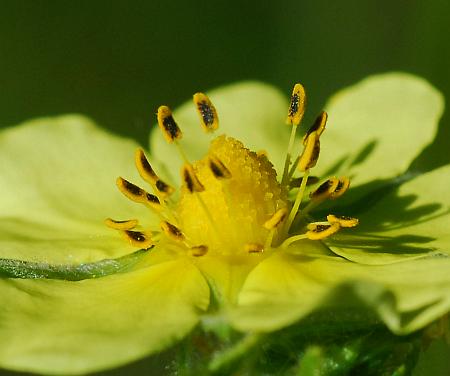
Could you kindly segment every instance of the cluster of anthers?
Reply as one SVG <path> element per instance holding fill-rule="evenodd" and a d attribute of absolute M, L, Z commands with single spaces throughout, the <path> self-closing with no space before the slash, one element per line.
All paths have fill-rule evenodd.
<path fill-rule="evenodd" d="M 310 222 L 309 211 L 326 200 L 339 198 L 349 187 L 349 179 L 345 177 L 332 177 L 320 183 L 320 179 L 310 175 L 310 171 L 317 163 L 320 151 L 320 138 L 324 132 L 327 120 L 327 112 L 321 112 L 314 123 L 302 138 L 303 152 L 293 161 L 291 155 L 295 143 L 297 129 L 304 115 L 306 100 L 305 90 L 301 84 L 296 84 L 293 89 L 286 122 L 292 127 L 281 181 L 277 180 L 276 173 L 264 150 L 256 153 L 249 150 L 240 142 L 230 137 L 220 136 L 212 141 L 206 157 L 191 164 L 180 143 L 182 134 L 168 106 L 159 107 L 157 117 L 159 126 L 167 142 L 175 145 L 184 162 L 181 171 L 182 185 L 180 194 L 175 198 L 175 189 L 161 179 L 151 166 L 141 148 L 136 151 L 135 162 L 139 175 L 152 187 L 152 194 L 119 176 L 117 186 L 122 193 L 134 202 L 145 205 L 160 217 L 160 229 L 141 229 L 136 219 L 121 221 L 107 219 L 106 224 L 119 232 L 134 246 L 140 249 L 148 249 L 161 242 L 169 249 L 196 257 L 211 255 L 241 257 L 247 254 L 261 254 L 285 248 L 291 244 L 305 239 L 318 240 L 331 236 L 343 228 L 357 226 L 357 218 L 344 217 L 331 214 L 323 222 Z M 193 98 L 204 132 L 215 132 L 219 124 L 216 108 L 204 93 L 196 93 Z M 309 201 L 302 206 L 306 190 L 310 190 Z M 295 178 L 295 171 L 300 171 L 304 176 Z"/>

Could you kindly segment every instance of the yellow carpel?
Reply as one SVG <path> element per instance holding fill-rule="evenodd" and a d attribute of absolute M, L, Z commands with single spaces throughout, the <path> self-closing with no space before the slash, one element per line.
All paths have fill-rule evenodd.
<path fill-rule="evenodd" d="M 275 169 L 268 159 L 249 150 L 241 142 L 229 137 L 221 136 L 212 141 L 208 154 L 201 160 L 194 163 L 193 168 L 197 177 L 206 190 L 198 193 L 205 204 L 214 223 L 214 227 L 220 229 L 220 237 L 218 237 L 205 210 L 201 207 L 197 198 L 186 188 L 182 190 L 180 200 L 176 209 L 179 224 L 188 241 L 193 244 L 204 244 L 208 246 L 208 254 L 214 254 L 232 256 L 241 256 L 247 254 L 246 245 L 253 243 L 264 244 L 269 230 L 263 226 L 278 210 L 287 206 L 287 196 L 286 192 L 277 181 Z M 226 179 L 218 179 L 211 170 L 210 165 L 211 156 L 219 159 L 230 173 L 230 177 Z"/>

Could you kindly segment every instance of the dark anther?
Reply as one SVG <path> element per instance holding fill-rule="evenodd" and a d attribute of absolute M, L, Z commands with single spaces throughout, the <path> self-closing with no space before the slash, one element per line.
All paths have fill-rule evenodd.
<path fill-rule="evenodd" d="M 146 158 L 144 153 L 140 153 L 139 157 L 140 159 L 142 168 L 151 176 L 155 177 L 157 176 Z"/>
<path fill-rule="evenodd" d="M 297 93 L 296 93 L 292 95 L 290 105 L 288 114 L 290 115 L 288 116 L 294 116 L 298 111 L 299 101 L 299 97 Z"/>
<path fill-rule="evenodd" d="M 194 183 L 188 171 L 186 170 L 184 170 L 184 181 L 188 190 L 192 193 L 194 192 Z"/>
<path fill-rule="evenodd" d="M 144 191 L 140 188 L 132 183 L 122 178 L 123 184 L 126 190 L 136 196 L 140 196 L 142 195 Z"/>
<path fill-rule="evenodd" d="M 333 185 L 334 184 L 332 180 L 327 180 L 318 187 L 314 193 L 315 194 L 319 195 L 328 191 Z"/>
<path fill-rule="evenodd" d="M 220 178 L 224 177 L 224 174 L 221 168 L 212 161 L 210 159 L 210 168 L 212 172 L 215 176 L 216 178 Z"/>
<path fill-rule="evenodd" d="M 314 131 L 318 131 L 319 137 L 325 128 L 326 121 L 328 116 L 326 112 L 322 111 L 315 120 L 313 124 L 308 130 L 304 136 L 303 140 L 306 140 L 309 135 Z"/>
<path fill-rule="evenodd" d="M 197 104 L 198 108 L 199 111 L 205 124 L 208 126 L 212 125 L 214 121 L 215 117 L 214 111 L 212 109 L 209 104 L 205 101 L 202 101 Z"/>
<path fill-rule="evenodd" d="M 209 159 L 209 165 L 210 169 L 214 176 L 218 179 L 228 179 L 232 177 L 231 173 L 227 168 L 221 161 L 221 160 L 217 158 L 214 156 L 210 156 Z"/>
<path fill-rule="evenodd" d="M 155 184 L 158 191 L 163 192 L 168 192 L 169 190 L 169 185 L 164 182 L 161 180 L 157 180 Z"/>
<path fill-rule="evenodd" d="M 130 231 L 128 230 L 124 232 L 132 239 L 138 242 L 145 242 L 146 240 L 146 238 L 144 234 L 140 232 L 136 231 Z"/>
<path fill-rule="evenodd" d="M 160 202 L 157 196 L 154 195 L 149 193 L 146 193 L 146 197 L 148 201 L 156 204 L 160 204 Z"/>
<path fill-rule="evenodd" d="M 179 238 L 179 237 L 183 237 L 183 235 L 180 229 L 174 225 L 168 222 L 165 222 L 169 231 L 170 231 L 172 235 Z"/>
<path fill-rule="evenodd" d="M 323 232 L 324 231 L 331 227 L 331 225 L 317 225 L 317 226 L 313 231 L 317 233 Z"/>
<path fill-rule="evenodd" d="M 340 180 L 339 181 L 334 191 L 334 193 L 338 193 L 344 186 L 344 181 Z"/>
<path fill-rule="evenodd" d="M 164 118 L 162 122 L 165 129 L 171 137 L 173 139 L 179 138 L 178 137 L 180 132 L 179 128 L 174 119 L 172 115 L 169 115 Z"/>
<path fill-rule="evenodd" d="M 302 177 L 298 177 L 291 180 L 290 185 L 291 188 L 298 187 L 300 187 L 301 184 L 303 179 Z M 319 182 L 320 179 L 318 177 L 314 176 L 309 176 L 307 181 L 306 184 L 308 186 L 313 185 Z"/>

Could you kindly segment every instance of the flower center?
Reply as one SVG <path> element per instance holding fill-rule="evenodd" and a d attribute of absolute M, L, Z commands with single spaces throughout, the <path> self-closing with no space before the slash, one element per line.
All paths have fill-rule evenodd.
<path fill-rule="evenodd" d="M 234 257 L 238 260 L 246 259 L 238 256 L 286 249 L 293 243 L 306 239 L 319 240 L 333 235 L 342 228 L 357 226 L 358 219 L 329 214 L 324 222 L 311 222 L 308 213 L 325 200 L 339 198 L 349 187 L 349 179 L 345 177 L 332 177 L 322 182 L 316 177 L 310 176 L 310 170 L 316 165 L 320 152 L 320 138 L 326 127 L 327 114 L 323 111 L 303 137 L 303 152 L 293 161 L 291 156 L 297 129 L 304 114 L 306 98 L 303 86 L 296 83 L 292 95 L 287 120 L 292 129 L 282 176 L 279 183 L 272 164 L 264 154 L 250 151 L 239 141 L 225 136 L 220 136 L 213 140 L 205 157 L 195 163 L 190 162 L 179 141 L 182 137 L 182 133 L 175 120 L 169 107 L 161 106 L 157 112 L 158 124 L 167 142 L 175 145 L 184 161 L 181 174 L 183 182 L 180 199 L 175 203 L 168 199 L 175 189 L 159 178 L 141 149 L 137 150 L 135 157 L 136 166 L 142 178 L 151 186 L 153 193 L 149 193 L 145 190 L 122 178 L 117 178 L 117 186 L 124 195 L 136 203 L 144 204 L 160 216 L 159 228 L 141 229 L 137 219 L 121 221 L 107 219 L 106 224 L 119 232 L 133 245 L 139 248 L 151 248 L 158 242 L 171 249 L 195 257 L 200 257 L 205 255 Z M 216 110 L 206 94 L 198 93 L 193 96 L 204 132 L 213 132 L 220 126 Z M 291 234 L 293 228 L 303 230 L 298 234 Z M 294 177 L 297 170 L 304 174 L 299 177 Z M 309 189 L 308 203 L 303 202 Z"/>
<path fill-rule="evenodd" d="M 249 246 L 264 245 L 269 232 L 263 225 L 278 209 L 287 206 L 287 197 L 286 190 L 281 187 L 276 178 L 276 173 L 272 165 L 264 155 L 260 155 L 245 148 L 241 142 L 227 136 L 220 136 L 211 142 L 207 156 L 193 164 L 195 174 L 202 183 L 205 189 L 199 195 L 210 213 L 210 217 L 196 196 L 186 188 L 182 189 L 181 198 L 176 208 L 179 224 L 187 238 L 195 244 L 204 244 L 208 246 L 211 253 L 228 254 L 244 253 Z M 230 177 L 226 179 L 218 179 L 211 169 L 211 157 L 221 161 L 230 173 Z"/>

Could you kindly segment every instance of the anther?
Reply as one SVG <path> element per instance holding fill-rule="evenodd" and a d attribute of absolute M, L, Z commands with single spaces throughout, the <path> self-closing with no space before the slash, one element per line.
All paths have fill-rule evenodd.
<path fill-rule="evenodd" d="M 161 210 L 161 204 L 157 196 L 154 195 L 147 192 L 143 189 L 139 187 L 120 177 L 115 181 L 120 191 L 128 198 L 135 202 L 149 205 L 152 209 Z"/>
<path fill-rule="evenodd" d="M 208 247 L 205 245 L 198 245 L 200 246 L 195 246 L 188 249 L 190 255 L 196 257 L 200 257 L 206 255 L 206 254 L 208 251 Z"/>
<path fill-rule="evenodd" d="M 216 157 L 211 155 L 210 155 L 208 159 L 210 169 L 214 176 L 218 179 L 228 179 L 232 177 L 231 173 L 223 163 L 223 162 Z"/>
<path fill-rule="evenodd" d="M 337 188 L 339 183 L 339 179 L 333 177 L 331 178 L 330 178 L 319 186 L 316 190 L 310 193 L 310 198 L 314 201 L 322 201 L 330 197 L 336 189 Z"/>
<path fill-rule="evenodd" d="M 126 230 L 122 232 L 122 233 L 125 239 L 129 241 L 132 246 L 140 248 L 150 248 L 153 244 L 152 240 L 150 235 L 143 232 L 127 230 Z"/>
<path fill-rule="evenodd" d="M 167 106 L 160 106 L 158 109 L 157 116 L 158 124 L 164 136 L 168 143 L 172 143 L 176 140 L 182 138 L 182 133 L 174 119 L 172 115 L 171 109 Z"/>
<path fill-rule="evenodd" d="M 318 240 L 326 238 L 336 233 L 340 228 L 341 227 L 339 223 L 327 224 L 318 224 L 312 223 L 307 226 L 308 231 L 306 233 L 307 238 L 311 240 Z"/>
<path fill-rule="evenodd" d="M 191 164 L 185 163 L 183 167 L 182 168 L 182 178 L 189 192 L 191 193 L 204 191 L 204 187 L 199 180 L 196 175 L 193 167 Z"/>
<path fill-rule="evenodd" d="M 287 117 L 286 122 L 292 126 L 285 160 L 281 182 L 281 186 L 287 186 L 290 178 L 292 175 L 289 174 L 289 167 L 291 163 L 291 155 L 294 144 L 297 128 L 301 121 L 303 117 L 305 110 L 306 100 L 306 96 L 304 88 L 301 84 L 295 84 L 292 92 L 290 104 Z"/>
<path fill-rule="evenodd" d="M 174 188 L 169 185 L 160 179 L 155 172 L 148 161 L 143 150 L 141 149 L 137 149 L 135 155 L 135 164 L 140 175 L 144 180 L 150 184 L 164 197 L 169 195 L 174 192 Z"/>
<path fill-rule="evenodd" d="M 172 224 L 166 221 L 161 221 L 160 226 L 163 232 L 171 239 L 180 242 L 180 241 L 184 241 L 185 237 L 181 230 L 179 228 Z"/>
<path fill-rule="evenodd" d="M 135 155 L 135 164 L 140 175 L 143 179 L 149 183 L 153 183 L 158 179 L 157 175 L 151 166 L 147 159 L 143 150 L 139 148 L 139 149 L 136 150 Z"/>
<path fill-rule="evenodd" d="M 291 188 L 296 188 L 300 187 L 303 180 L 303 177 L 299 177 L 297 178 L 291 179 L 289 186 Z M 307 181 L 306 186 L 310 186 L 316 184 L 320 181 L 320 178 L 316 176 L 309 176 Z"/>
<path fill-rule="evenodd" d="M 345 177 L 340 177 L 339 180 L 338 184 L 331 195 L 330 196 L 331 199 L 337 199 L 337 198 L 342 196 L 349 188 L 350 184 L 350 182 L 349 178 Z"/>
<path fill-rule="evenodd" d="M 307 137 L 305 146 L 302 154 L 299 161 L 298 165 L 298 169 L 303 172 L 310 169 L 316 165 L 319 156 L 320 150 L 320 143 L 317 131 L 314 131 Z"/>
<path fill-rule="evenodd" d="M 244 246 L 244 250 L 248 253 L 262 253 L 264 250 L 264 246 L 258 243 L 248 243 Z"/>
<path fill-rule="evenodd" d="M 340 226 L 344 228 L 349 228 L 357 226 L 359 224 L 359 220 L 356 218 L 345 216 L 338 216 L 331 214 L 327 216 L 327 220 L 330 224 L 339 223 Z"/>
<path fill-rule="evenodd" d="M 269 230 L 275 229 L 277 227 L 285 220 L 288 212 L 287 208 L 281 208 L 274 213 L 271 218 L 264 223 L 264 227 Z"/>
<path fill-rule="evenodd" d="M 301 121 L 303 117 L 305 111 L 306 103 L 306 95 L 304 87 L 299 83 L 295 84 L 292 92 L 290 104 L 286 121 L 287 125 L 288 124 L 297 126 Z"/>
<path fill-rule="evenodd" d="M 312 132 L 317 132 L 319 138 L 325 129 L 328 117 L 327 113 L 323 110 L 316 119 L 312 126 L 309 129 L 303 138 L 303 144 L 306 145 L 307 139 Z"/>
<path fill-rule="evenodd" d="M 203 128 L 205 132 L 211 132 L 217 129 L 219 125 L 219 122 L 217 112 L 214 106 L 208 97 L 203 93 L 199 92 L 199 93 L 194 94 L 193 99 L 197 109 L 201 122 Z"/>
<path fill-rule="evenodd" d="M 138 225 L 138 220 L 134 219 L 130 220 L 126 220 L 120 221 L 109 218 L 108 218 L 104 221 L 107 227 L 118 230 L 130 230 L 134 228 Z"/>
<path fill-rule="evenodd" d="M 155 182 L 155 186 L 158 192 L 162 194 L 164 196 L 168 196 L 170 195 L 175 191 L 173 187 L 169 185 L 160 179 L 159 179 Z"/>

